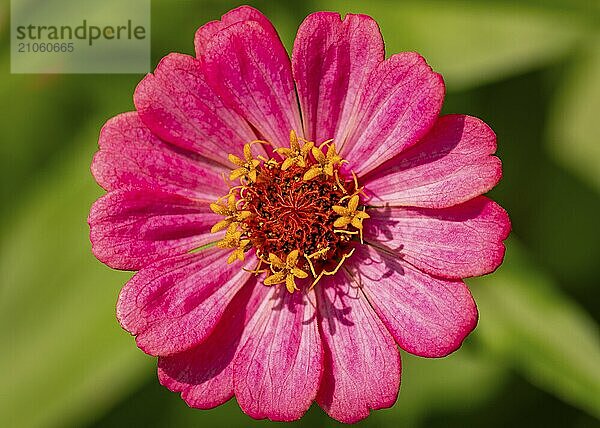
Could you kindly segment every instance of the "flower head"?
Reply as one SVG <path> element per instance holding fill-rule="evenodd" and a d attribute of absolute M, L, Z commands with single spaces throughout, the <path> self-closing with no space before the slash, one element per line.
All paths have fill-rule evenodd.
<path fill-rule="evenodd" d="M 196 57 L 171 53 L 135 88 L 135 111 L 110 119 L 102 130 L 91 172 L 107 192 L 91 209 L 89 220 L 93 250 L 99 259 L 113 268 L 138 271 L 120 292 L 116 316 L 144 352 L 159 357 L 159 382 L 180 394 L 190 406 L 202 409 L 215 407 L 235 396 L 243 411 L 252 417 L 286 421 L 299 419 L 315 400 L 332 418 L 351 423 L 368 416 L 370 410 L 392 406 L 396 399 L 400 380 L 400 358 L 397 346 L 419 356 L 440 357 L 456 350 L 477 323 L 477 308 L 462 278 L 490 273 L 501 264 L 510 224 L 505 210 L 483 195 L 501 179 L 500 161 L 494 156 L 496 135 L 479 119 L 462 115 L 439 116 L 444 96 L 444 82 L 417 53 L 399 53 L 386 59 L 378 25 L 365 15 L 310 14 L 299 28 L 290 60 L 271 23 L 257 10 L 243 6 L 200 28 L 195 37 Z"/>

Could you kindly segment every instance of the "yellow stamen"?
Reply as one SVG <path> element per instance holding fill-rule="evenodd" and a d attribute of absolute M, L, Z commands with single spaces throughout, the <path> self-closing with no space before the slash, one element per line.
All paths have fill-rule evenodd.
<path fill-rule="evenodd" d="M 351 225 L 359 231 L 360 238 L 360 242 L 363 243 L 363 220 L 371 217 L 364 211 L 358 211 L 359 200 L 359 196 L 356 194 L 349 198 L 347 207 L 336 205 L 331 208 L 340 216 L 340 217 L 335 220 L 333 226 L 339 229 L 345 228 L 349 225 Z M 338 231 L 342 233 L 342 230 Z"/>
<path fill-rule="evenodd" d="M 295 283 L 295 278 L 303 279 L 308 277 L 308 274 L 304 271 L 296 267 L 298 263 L 299 254 L 299 250 L 294 250 L 287 255 L 285 262 L 274 254 L 269 254 L 269 261 L 273 274 L 264 279 L 264 285 L 273 285 L 285 282 L 287 290 L 291 293 L 298 289 Z"/>
<path fill-rule="evenodd" d="M 293 165 L 296 165 L 300 167 L 306 167 L 306 158 L 311 149 L 313 148 L 314 144 L 313 142 L 306 142 L 301 146 L 298 138 L 294 130 L 290 130 L 290 148 L 278 148 L 274 151 L 286 158 L 284 159 L 281 169 L 285 171 Z"/>
<path fill-rule="evenodd" d="M 243 177 L 252 182 L 256 181 L 258 173 L 257 167 L 260 165 L 260 160 L 254 158 L 251 151 L 251 144 L 256 143 L 263 143 L 259 139 L 250 143 L 245 144 L 243 148 L 244 159 L 232 154 L 228 156 L 229 161 L 239 167 L 239 168 L 233 170 L 230 175 L 230 180 L 235 180 Z"/>
<path fill-rule="evenodd" d="M 345 260 L 352 256 L 355 250 L 355 248 L 354 248 L 348 253 L 344 254 L 338 263 L 335 269 L 331 271 L 327 271 L 323 270 L 315 279 L 309 288 L 310 289 L 314 288 L 314 287 L 320 280 L 324 275 L 331 276 L 336 274 L 339 270 L 343 264 Z"/>
<path fill-rule="evenodd" d="M 330 250 L 330 247 L 327 247 L 320 249 L 313 253 L 309 255 L 305 256 L 305 258 L 307 261 L 309 265 L 312 274 L 316 279 L 317 275 L 312 261 L 313 258 L 317 259 L 326 257 L 326 253 Z"/>
<path fill-rule="evenodd" d="M 211 229 L 212 234 L 225 229 L 234 223 L 237 227 L 237 224 L 250 217 L 252 213 L 249 211 L 239 211 L 237 208 L 237 202 L 235 196 L 232 191 L 227 198 L 227 204 L 221 202 L 225 198 L 221 198 L 215 203 L 210 203 L 210 209 L 215 213 L 227 217 L 215 224 Z"/>
<path fill-rule="evenodd" d="M 246 272 L 253 273 L 254 275 L 258 275 L 262 273 L 268 272 L 268 269 L 260 269 L 261 266 L 264 262 L 265 261 L 260 258 L 259 257 L 259 261 L 254 269 L 250 270 L 245 268 L 241 268 Z"/>
<path fill-rule="evenodd" d="M 358 211 L 359 197 L 358 195 L 354 195 L 349 200 L 347 207 L 336 205 L 331 208 L 340 216 L 334 223 L 334 227 L 341 228 L 345 227 L 350 224 L 361 231 L 363 227 L 362 222 L 365 219 L 370 217 L 365 211 Z"/>
<path fill-rule="evenodd" d="M 309 181 L 321 175 L 334 176 L 334 167 L 346 162 L 337 152 L 335 144 L 329 144 L 333 140 L 327 140 L 318 147 L 312 147 L 311 151 L 318 164 L 311 167 L 303 176 L 304 181 Z M 322 147 L 328 146 L 326 155 L 322 152 Z"/>
<path fill-rule="evenodd" d="M 228 228 L 226 232 L 225 237 L 220 241 L 216 244 L 220 248 L 232 248 L 234 249 L 227 261 L 228 265 L 232 263 L 236 260 L 244 261 L 245 257 L 245 251 L 247 247 L 250 243 L 250 240 L 242 238 L 242 231 L 238 230 L 236 224 L 231 224 Z"/>

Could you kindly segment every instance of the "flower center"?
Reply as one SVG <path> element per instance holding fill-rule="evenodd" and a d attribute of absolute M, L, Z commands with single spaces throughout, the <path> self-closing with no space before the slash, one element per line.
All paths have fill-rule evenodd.
<path fill-rule="evenodd" d="M 351 178 L 344 177 L 340 170 L 341 164 L 348 162 L 340 157 L 332 140 L 325 141 L 317 147 L 315 143 L 298 138 L 291 130 L 289 148 L 274 149 L 274 157 L 267 158 L 260 156 L 255 160 L 251 147 L 255 144 L 269 144 L 268 142 L 257 140 L 244 145 L 242 158 L 231 154 L 228 159 L 237 167 L 230 173 L 230 180 L 240 182 L 236 185 L 232 185 L 228 194 L 211 205 L 211 209 L 226 218 L 213 226 L 212 233 L 226 229 L 226 236 L 216 244 L 220 247 L 234 249 L 227 261 L 244 260 L 244 253 L 254 248 L 260 263 L 253 272 L 257 274 L 266 273 L 265 285 L 284 283 L 289 291 L 293 292 L 304 279 L 312 276 L 311 288 L 325 275 L 332 275 L 338 271 L 346 259 L 352 255 L 356 242 L 362 242 L 363 220 L 370 217 L 359 204 L 362 191 L 353 172 Z"/>

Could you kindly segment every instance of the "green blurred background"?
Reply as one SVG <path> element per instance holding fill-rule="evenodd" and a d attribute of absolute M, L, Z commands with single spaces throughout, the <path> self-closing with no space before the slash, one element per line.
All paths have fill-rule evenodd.
<path fill-rule="evenodd" d="M 315 0 L 302 2 L 249 1 L 273 20 L 289 50 L 298 25 L 309 12 L 320 10 L 369 13 L 380 23 L 389 54 L 407 49 L 421 52 L 435 69 L 444 75 L 448 90 L 444 113 L 467 113 L 484 119 L 496 131 L 505 177 L 491 195 L 508 210 L 514 223 L 505 263 L 495 274 L 469 282 L 480 309 L 480 325 L 458 352 L 444 359 L 430 360 L 403 355 L 403 385 L 395 407 L 374 413 L 360 426 L 441 427 L 489 426 L 600 427 L 600 348 L 598 332 L 600 313 L 600 223 L 600 2 L 591 0 L 384 1 Z M 0 118 L 0 339 L 0 427 L 256 426 L 273 424 L 252 420 L 241 412 L 234 401 L 212 411 L 191 411 L 179 397 L 157 384 L 154 359 L 144 355 L 115 321 L 114 305 L 118 291 L 130 274 L 109 270 L 91 256 L 86 218 L 90 205 L 101 193 L 88 171 L 100 127 L 110 116 L 132 109 L 132 92 L 141 75 L 9 75 L 9 1 L 3 0 L 0 4 L 0 95 L 2 103 Z M 241 3 L 226 1 L 152 1 L 152 65 L 171 50 L 192 54 L 195 28 Z M 311 427 L 336 425 L 315 405 L 297 425 Z"/>

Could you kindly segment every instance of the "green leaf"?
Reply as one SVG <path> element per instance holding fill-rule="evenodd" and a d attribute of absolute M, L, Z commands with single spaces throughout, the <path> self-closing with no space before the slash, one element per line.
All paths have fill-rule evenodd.
<path fill-rule="evenodd" d="M 548 10 L 538 7 L 496 2 L 423 1 L 390 2 L 383 0 L 358 1 L 324 0 L 318 2 L 319 7 L 346 13 L 365 13 L 370 15 L 380 24 L 385 41 L 388 55 L 402 51 L 416 51 L 422 54 L 437 72 L 442 74 L 449 90 L 458 90 L 491 82 L 541 66 L 565 55 L 588 34 L 592 25 L 584 16 L 572 12 Z"/>
<path fill-rule="evenodd" d="M 600 418 L 600 342 L 597 325 L 577 304 L 566 295 L 528 259 L 516 240 L 512 238 L 507 249 L 507 257 L 502 267 L 493 276 L 469 281 L 480 311 L 480 319 L 476 335 L 490 351 L 516 368 L 533 384 Z"/>
<path fill-rule="evenodd" d="M 151 359 L 144 356 L 136 347 L 131 337 L 119 327 L 115 317 L 115 302 L 119 289 L 131 274 L 112 271 L 95 260 L 90 250 L 86 220 L 90 205 L 100 192 L 88 169 L 97 137 L 97 129 L 85 135 L 84 147 L 54 169 L 49 176 L 39 182 L 28 202 L 14 214 L 10 232 L 0 241 L 0 269 L 3 278 L 0 287 L 0 338 L 4 349 L 0 356 L 0 374 L 4 392 L 0 404 L 0 426 L 38 427 L 65 426 L 87 420 L 115 403 L 137 385 L 142 375 L 154 372 L 147 363 Z"/>
<path fill-rule="evenodd" d="M 548 136 L 549 149 L 555 160 L 560 164 L 593 186 L 596 190 L 600 191 L 600 130 L 598 122 L 598 116 L 600 109 L 600 33 L 595 40 L 591 40 L 588 46 L 581 54 L 580 60 L 574 63 L 566 81 L 561 88 L 552 105 Z"/>

